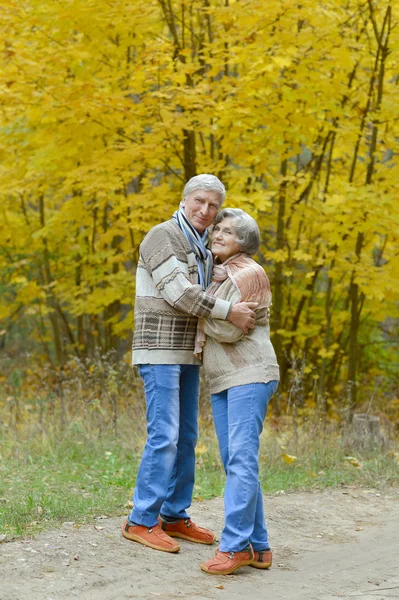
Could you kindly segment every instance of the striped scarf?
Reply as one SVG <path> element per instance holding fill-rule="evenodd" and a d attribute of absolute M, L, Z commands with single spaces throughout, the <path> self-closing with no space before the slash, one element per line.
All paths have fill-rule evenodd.
<path fill-rule="evenodd" d="M 213 261 L 211 251 L 206 247 L 208 240 L 208 233 L 207 228 L 201 235 L 190 223 L 185 214 L 184 207 L 180 203 L 179 210 L 174 213 L 172 217 L 176 222 L 188 241 L 195 255 L 198 266 L 199 282 L 204 291 L 211 282 Z"/>

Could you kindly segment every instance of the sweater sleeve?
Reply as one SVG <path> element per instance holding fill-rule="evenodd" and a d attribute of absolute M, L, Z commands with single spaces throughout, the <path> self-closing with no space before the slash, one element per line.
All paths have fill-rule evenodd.
<path fill-rule="evenodd" d="M 235 343 L 244 337 L 242 330 L 230 322 L 217 319 L 215 320 L 209 317 L 204 319 L 204 331 L 206 335 L 213 338 L 220 343 Z M 232 304 L 235 304 L 241 301 L 239 290 L 231 284 L 228 292 L 224 296 L 226 300 Z"/>
<path fill-rule="evenodd" d="M 207 294 L 199 284 L 191 284 L 186 273 L 188 268 L 187 261 L 187 254 L 179 239 L 173 239 L 168 230 L 157 227 L 149 232 L 140 247 L 141 257 L 146 268 L 150 274 L 157 289 L 166 302 L 183 313 L 200 317 L 204 316 L 224 320 L 228 317 L 231 307 L 231 303 L 225 300 L 216 298 Z"/>

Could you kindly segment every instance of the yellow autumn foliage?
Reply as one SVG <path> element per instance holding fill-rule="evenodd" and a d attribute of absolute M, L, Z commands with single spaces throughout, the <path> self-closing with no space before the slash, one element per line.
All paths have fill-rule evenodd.
<path fill-rule="evenodd" d="M 9 0 L 0 12 L 1 52 L 0 89 L 1 118 L 0 155 L 0 329 L 3 349 L 17 347 L 20 339 L 34 351 L 42 345 L 61 365 L 71 353 L 80 356 L 128 347 L 133 325 L 134 276 L 142 237 L 152 225 L 170 217 L 178 204 L 185 181 L 194 174 L 208 171 L 221 177 L 228 190 L 226 205 L 241 206 L 258 220 L 263 237 L 258 259 L 270 276 L 274 294 L 272 329 L 282 371 L 282 391 L 289 389 L 297 360 L 301 359 L 305 393 L 331 394 L 339 382 L 352 385 L 352 402 L 360 402 L 355 391 L 372 388 L 371 366 L 384 381 L 382 393 L 388 392 L 398 368 L 399 249 L 399 188 L 397 96 L 399 71 L 399 5 L 386 0 L 380 2 L 285 0 L 243 2 L 218 0 L 95 0 L 26 0 Z"/>

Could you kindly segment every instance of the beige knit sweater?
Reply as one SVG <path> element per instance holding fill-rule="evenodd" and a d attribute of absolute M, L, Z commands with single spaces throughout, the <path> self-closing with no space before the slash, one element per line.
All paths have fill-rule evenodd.
<path fill-rule="evenodd" d="M 238 302 L 250 300 L 259 302 L 259 306 L 256 310 L 256 328 L 246 335 L 238 328 L 229 322 L 210 318 L 201 319 L 206 336 L 206 342 L 203 349 L 203 364 L 206 376 L 210 385 L 210 390 L 212 394 L 220 392 L 234 386 L 261 382 L 265 383 L 275 380 L 279 380 L 279 368 L 273 346 L 270 340 L 270 330 L 268 316 L 268 308 L 271 304 L 271 297 L 269 281 L 263 268 L 245 254 L 243 270 L 240 274 L 245 276 L 239 278 L 230 276 L 218 285 L 212 284 L 214 296 L 234 304 Z"/>

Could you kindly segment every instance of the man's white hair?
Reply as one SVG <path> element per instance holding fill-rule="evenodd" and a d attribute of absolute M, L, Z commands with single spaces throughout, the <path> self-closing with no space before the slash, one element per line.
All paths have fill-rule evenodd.
<path fill-rule="evenodd" d="M 223 184 L 216 176 L 209 174 L 201 174 L 191 178 L 185 185 L 183 195 L 183 199 L 190 195 L 192 193 L 197 190 L 213 191 L 218 193 L 221 198 L 221 204 L 224 202 L 226 194 L 225 188 Z"/>

